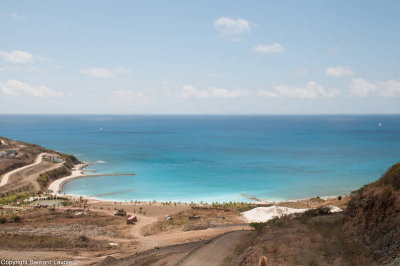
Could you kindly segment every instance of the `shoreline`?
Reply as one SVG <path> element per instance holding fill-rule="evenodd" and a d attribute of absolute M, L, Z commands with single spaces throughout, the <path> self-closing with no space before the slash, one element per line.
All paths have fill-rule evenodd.
<path fill-rule="evenodd" d="M 49 185 L 48 190 L 50 190 L 53 192 L 50 194 L 60 195 L 64 195 L 60 193 L 63 189 L 64 185 L 73 180 L 78 178 L 82 178 L 86 177 L 85 173 L 84 175 L 82 169 L 88 166 L 90 164 L 86 163 L 81 163 L 83 164 L 74 165 L 74 167 L 71 171 L 71 175 L 64 177 L 61 178 L 54 181 Z"/>
<path fill-rule="evenodd" d="M 204 206 L 209 205 L 216 203 L 220 204 L 229 203 L 229 201 L 218 202 L 208 202 L 203 200 L 203 205 L 198 202 L 181 201 L 171 201 L 139 200 L 126 200 L 124 201 L 120 200 L 104 199 L 96 197 L 81 195 L 70 194 L 62 193 L 63 187 L 69 182 L 79 178 L 86 178 L 91 176 L 84 173 L 83 169 L 91 163 L 81 163 L 83 164 L 74 165 L 71 175 L 58 179 L 54 181 L 49 185 L 48 190 L 52 191 L 50 194 L 57 197 L 67 197 L 75 199 L 85 199 L 92 202 L 94 201 L 99 202 L 107 202 L 111 203 L 115 202 L 122 203 L 130 203 L 131 201 L 135 202 L 139 204 L 144 203 L 161 204 L 167 202 L 172 202 L 185 205 L 193 203 Z M 285 203 L 293 203 L 307 201 L 314 199 L 318 196 L 305 198 L 274 200 L 270 201 L 257 198 L 247 194 L 241 193 L 244 198 L 250 199 L 249 203 L 245 201 L 242 202 L 250 204 L 271 205 L 275 205 Z M 339 196 L 320 196 L 319 198 L 325 201 L 331 199 L 337 198 Z M 239 201 L 231 201 L 237 203 L 242 203 Z M 348 196 L 347 194 L 345 195 L 340 195 L 343 197 Z"/>

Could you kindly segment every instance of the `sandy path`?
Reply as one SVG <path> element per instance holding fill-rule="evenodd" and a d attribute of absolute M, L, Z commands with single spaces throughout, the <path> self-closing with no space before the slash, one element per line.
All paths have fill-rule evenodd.
<path fill-rule="evenodd" d="M 43 156 L 47 153 L 40 153 L 37 158 L 33 164 L 27 165 L 20 168 L 15 169 L 3 175 L 3 177 L 0 183 L 0 187 L 6 185 L 10 176 L 13 174 L 30 167 L 37 165 L 41 163 L 43 159 Z"/>
<path fill-rule="evenodd" d="M 188 257 L 179 265 L 190 266 L 204 265 L 211 266 L 217 266 L 221 265 L 225 258 L 228 257 L 234 248 L 244 236 L 250 233 L 247 231 L 234 231 L 236 232 L 231 232 L 216 238 L 209 243 L 197 250 L 193 253 L 188 255 Z"/>

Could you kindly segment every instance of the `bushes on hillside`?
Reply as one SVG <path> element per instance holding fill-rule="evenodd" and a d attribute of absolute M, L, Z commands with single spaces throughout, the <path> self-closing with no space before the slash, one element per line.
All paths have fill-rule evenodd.
<path fill-rule="evenodd" d="M 63 166 L 56 169 L 44 172 L 45 173 L 40 174 L 37 180 L 40 185 L 42 189 L 46 187 L 50 181 L 52 181 L 71 174 L 71 172 L 67 167 Z"/>
<path fill-rule="evenodd" d="M 288 220 L 288 216 L 284 215 L 280 217 L 275 217 L 270 220 L 266 222 L 256 222 L 250 223 L 250 227 L 254 228 L 258 233 L 260 233 L 264 232 L 270 227 L 280 227 L 284 226 L 287 222 Z"/>
<path fill-rule="evenodd" d="M 82 162 L 78 160 L 74 155 L 64 154 L 60 154 L 63 159 L 64 159 L 65 163 L 64 165 L 70 169 L 76 164 L 80 164 Z"/>
<path fill-rule="evenodd" d="M 12 203 L 16 202 L 17 201 L 21 201 L 30 197 L 31 195 L 27 193 L 19 193 L 17 194 L 11 195 L 6 197 L 0 198 L 0 204 L 6 205 Z"/>

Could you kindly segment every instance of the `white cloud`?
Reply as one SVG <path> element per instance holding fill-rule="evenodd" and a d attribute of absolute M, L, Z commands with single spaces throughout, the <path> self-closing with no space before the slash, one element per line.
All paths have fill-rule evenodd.
<path fill-rule="evenodd" d="M 318 97 L 324 97 L 329 98 L 334 97 L 340 95 L 340 91 L 336 89 L 332 89 L 326 90 L 323 86 L 319 85 L 314 81 L 309 81 L 305 87 L 300 87 L 284 85 L 275 85 L 273 90 L 259 90 L 257 96 L 274 98 L 280 96 L 284 97 L 297 98 L 301 98 L 312 99 Z"/>
<path fill-rule="evenodd" d="M 145 93 L 141 92 L 142 91 L 128 90 L 114 90 L 112 94 L 118 97 L 127 98 L 142 98 L 146 97 Z"/>
<path fill-rule="evenodd" d="M 260 44 L 253 47 L 253 51 L 255 52 L 262 53 L 270 54 L 271 53 L 283 53 L 284 51 L 284 49 L 282 45 L 278 43 L 272 43 L 274 44 L 266 45 L 262 45 Z"/>
<path fill-rule="evenodd" d="M 380 96 L 387 97 L 400 97 L 400 81 L 392 80 L 390 80 L 379 84 L 383 89 L 380 91 L 378 95 Z"/>
<path fill-rule="evenodd" d="M 296 67 L 294 70 L 297 75 L 306 75 L 308 74 L 308 70 L 304 68 L 300 67 Z"/>
<path fill-rule="evenodd" d="M 26 18 L 25 16 L 15 13 L 11 13 L 10 12 L 9 17 L 16 20 L 21 20 Z"/>
<path fill-rule="evenodd" d="M 354 76 L 354 72 L 350 67 L 342 66 L 339 66 L 335 67 L 330 67 L 325 70 L 326 75 L 328 76 L 337 77 Z"/>
<path fill-rule="evenodd" d="M 220 17 L 214 21 L 214 25 L 215 29 L 219 31 L 222 35 L 238 35 L 251 32 L 251 26 L 249 22 L 244 19 L 238 18 L 240 19 L 234 19 L 226 17 Z"/>
<path fill-rule="evenodd" d="M 383 81 L 369 81 L 365 79 L 357 78 L 356 79 L 352 79 L 349 85 L 351 94 L 358 97 L 378 96 L 385 97 L 400 97 L 400 81 L 393 80 Z"/>
<path fill-rule="evenodd" d="M 36 97 L 55 97 L 72 96 L 72 94 L 64 94 L 64 93 L 53 90 L 45 86 L 33 86 L 27 83 L 22 82 L 17 80 L 9 80 L 5 83 L 0 83 L 0 87 L 3 93 L 8 95 L 10 96 L 14 96 L 19 97 L 24 95 L 28 95 Z"/>
<path fill-rule="evenodd" d="M 206 89 L 198 89 L 195 87 L 191 85 L 183 85 L 181 89 L 177 92 L 174 92 L 168 91 L 168 95 L 180 98 L 217 98 L 230 99 L 239 97 L 244 96 L 248 94 L 248 92 L 244 90 L 232 90 L 220 88 L 210 87 Z"/>
<path fill-rule="evenodd" d="M 126 74 L 130 72 L 129 69 L 121 68 L 113 69 L 105 68 L 93 67 L 95 68 L 84 69 L 80 70 L 80 73 L 89 75 L 96 78 L 112 78 L 119 74 Z"/>
<path fill-rule="evenodd" d="M 24 51 L 15 50 L 9 53 L 2 51 L 0 51 L 0 57 L 4 59 L 4 60 L 8 62 L 19 63 L 27 63 L 34 62 L 34 57 L 33 55 L 29 53 Z"/>
<path fill-rule="evenodd" d="M 366 97 L 373 91 L 377 89 L 377 85 L 373 84 L 367 80 L 359 78 L 356 79 L 352 79 L 349 86 L 350 88 L 350 92 L 354 95 L 360 97 Z"/>

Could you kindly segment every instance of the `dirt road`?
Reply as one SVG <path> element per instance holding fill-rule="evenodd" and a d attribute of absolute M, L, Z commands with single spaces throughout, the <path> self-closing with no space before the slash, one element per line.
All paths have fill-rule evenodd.
<path fill-rule="evenodd" d="M 242 231 L 235 231 L 226 233 L 216 237 L 210 241 L 206 240 L 201 240 L 151 249 L 132 255 L 124 257 L 118 259 L 114 256 L 103 259 L 104 260 L 97 265 L 113 265 L 117 266 L 144 265 L 193 265 L 197 266 L 200 265 L 221 265 L 225 258 L 229 256 L 241 239 L 251 232 L 247 230 Z"/>
<path fill-rule="evenodd" d="M 7 184 L 8 180 L 11 175 L 16 173 L 27 168 L 37 165 L 41 163 L 43 159 L 43 156 L 47 153 L 40 153 L 37 158 L 33 164 L 28 165 L 15 169 L 14 170 L 7 173 L 3 175 L 3 177 L 0 183 L 0 187 L 1 187 Z"/>
<path fill-rule="evenodd" d="M 198 249 L 194 252 L 190 254 L 178 265 L 187 266 L 196 266 L 201 265 L 216 266 L 221 265 L 225 258 L 228 257 L 235 247 L 240 241 L 243 237 L 249 234 L 249 231 L 233 231 L 235 232 L 230 232 L 216 238 L 207 244 Z"/>

